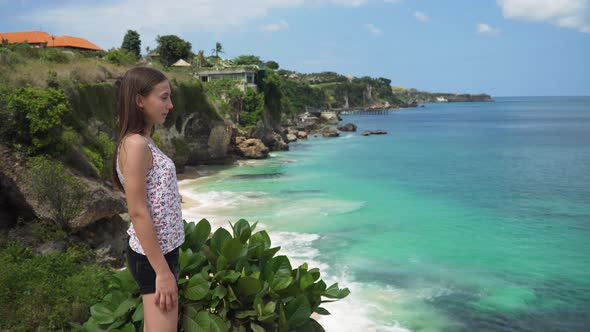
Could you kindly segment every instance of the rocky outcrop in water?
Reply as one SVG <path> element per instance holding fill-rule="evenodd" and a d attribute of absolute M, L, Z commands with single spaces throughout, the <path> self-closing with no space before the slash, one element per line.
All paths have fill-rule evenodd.
<path fill-rule="evenodd" d="M 363 136 L 376 135 L 382 135 L 387 134 L 387 132 L 382 130 L 364 130 L 362 134 Z"/>
<path fill-rule="evenodd" d="M 357 130 L 357 126 L 355 124 L 351 123 L 348 123 L 342 126 L 337 127 L 338 130 L 343 131 L 355 132 Z"/>
<path fill-rule="evenodd" d="M 260 159 L 268 157 L 269 150 L 267 146 L 259 139 L 247 139 L 244 137 L 237 137 L 236 142 L 237 150 L 240 155 L 246 158 Z"/>

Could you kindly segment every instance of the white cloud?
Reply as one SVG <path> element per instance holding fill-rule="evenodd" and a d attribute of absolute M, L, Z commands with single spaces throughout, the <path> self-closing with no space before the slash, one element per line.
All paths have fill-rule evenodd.
<path fill-rule="evenodd" d="M 270 32 L 275 32 L 286 29 L 289 27 L 288 23 L 284 20 L 279 21 L 281 22 L 276 23 L 272 23 L 261 26 L 260 25 L 260 29 L 263 31 Z"/>
<path fill-rule="evenodd" d="M 250 0 L 246 1 L 236 0 L 196 0 L 174 1 L 164 3 L 160 0 L 124 0 L 115 2 L 72 2 L 52 4 L 51 8 L 32 8 L 18 17 L 12 17 L 33 26 L 40 26 L 49 33 L 73 35 L 85 38 L 104 48 L 119 47 L 128 28 L 140 32 L 143 47 L 149 45 L 154 46 L 156 35 L 176 34 L 181 37 L 198 32 L 220 33 L 228 29 L 244 28 L 254 20 L 267 17 L 272 9 L 293 8 L 309 5 L 323 4 L 354 7 L 365 4 L 368 0 Z M 284 24 L 280 23 L 276 26 L 265 26 L 270 29 L 285 28 Z"/>
<path fill-rule="evenodd" d="M 423 22 L 427 22 L 430 21 L 430 17 L 424 13 L 420 11 L 416 11 L 414 14 L 415 18 L 419 21 Z"/>
<path fill-rule="evenodd" d="M 576 29 L 582 32 L 590 33 L 590 0 L 497 0 L 498 5 L 501 7 L 504 17 L 514 19 L 521 19 L 530 21 L 547 22 L 559 27 Z"/>
<path fill-rule="evenodd" d="M 490 25 L 483 23 L 479 23 L 477 26 L 476 31 L 477 29 L 477 33 L 484 35 L 496 35 L 499 33 L 499 29 L 490 26 Z"/>
<path fill-rule="evenodd" d="M 382 30 L 374 25 L 375 24 L 366 24 L 365 26 L 366 28 L 369 32 L 370 33 L 374 35 L 380 35 L 382 32 Z"/>
<path fill-rule="evenodd" d="M 329 0 L 327 1 L 317 0 L 314 2 L 320 2 L 318 3 L 325 2 L 332 3 L 338 5 L 350 6 L 355 7 L 362 5 L 368 2 L 366 1 L 368 0 Z"/>

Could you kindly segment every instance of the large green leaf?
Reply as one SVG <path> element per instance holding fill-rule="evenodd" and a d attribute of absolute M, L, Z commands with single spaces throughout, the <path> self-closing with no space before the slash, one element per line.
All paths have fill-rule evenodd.
<path fill-rule="evenodd" d="M 217 271 L 221 271 L 225 270 L 228 264 L 228 261 L 224 255 L 220 255 L 217 260 L 216 265 L 216 269 Z"/>
<path fill-rule="evenodd" d="M 305 290 L 314 283 L 314 280 L 312 275 L 307 273 L 305 274 L 303 274 L 300 278 L 299 284 L 301 290 Z"/>
<path fill-rule="evenodd" d="M 127 292 L 134 293 L 139 290 L 137 282 L 134 279 L 129 269 L 127 268 L 119 272 L 113 273 L 113 288 L 116 289 Z"/>
<path fill-rule="evenodd" d="M 218 297 L 216 298 L 222 299 L 227 294 L 227 290 L 224 286 L 220 285 L 218 285 L 213 292 L 213 297 Z"/>
<path fill-rule="evenodd" d="M 278 313 L 279 311 L 279 318 L 278 323 L 279 331 L 281 332 L 285 332 L 289 330 L 289 326 L 286 314 L 285 312 L 285 308 L 282 302 L 279 302 Z"/>
<path fill-rule="evenodd" d="M 259 325 L 254 323 L 255 322 L 251 322 L 250 326 L 253 332 L 266 332 L 266 331 L 263 327 Z"/>
<path fill-rule="evenodd" d="M 227 260 L 230 264 L 234 262 L 239 256 L 240 258 L 241 251 L 242 253 L 243 245 L 239 238 L 233 238 L 226 242 L 222 248 L 222 254 Z"/>
<path fill-rule="evenodd" d="M 184 315 L 183 318 L 183 328 L 185 332 L 198 332 L 207 331 L 200 327 L 195 320 L 188 315 Z"/>
<path fill-rule="evenodd" d="M 240 219 L 236 224 L 232 226 L 233 231 L 234 233 L 234 237 L 239 239 L 242 243 L 246 243 L 249 239 L 251 235 L 251 228 L 248 222 L 244 219 Z"/>
<path fill-rule="evenodd" d="M 285 312 L 288 322 L 290 328 L 295 328 L 304 324 L 305 324 L 311 315 L 311 308 L 309 303 L 307 299 L 304 295 L 301 295 L 288 302 L 285 308 Z"/>
<path fill-rule="evenodd" d="M 122 302 L 117 308 L 114 312 L 113 314 L 115 317 L 119 317 L 127 313 L 131 309 L 136 307 L 139 302 L 139 298 L 133 298 L 135 299 L 130 298 Z"/>
<path fill-rule="evenodd" d="M 314 311 L 314 312 L 319 314 L 322 315 L 330 315 L 330 312 L 324 308 L 320 307 L 317 307 Z"/>
<path fill-rule="evenodd" d="M 196 225 L 195 232 L 195 240 L 200 243 L 205 243 L 209 236 L 211 232 L 211 226 L 207 219 L 203 219 Z"/>
<path fill-rule="evenodd" d="M 127 323 L 127 324 L 120 328 L 113 331 L 124 332 L 136 332 L 136 330 L 135 326 L 131 323 Z"/>
<path fill-rule="evenodd" d="M 241 277 L 238 281 L 238 286 L 237 290 L 240 297 L 248 297 L 254 295 L 259 292 L 262 288 L 262 286 L 261 282 L 257 279 L 250 277 Z"/>
<path fill-rule="evenodd" d="M 211 239 L 211 249 L 218 255 L 222 253 L 222 249 L 226 242 L 233 238 L 232 237 L 231 235 L 228 231 L 223 228 L 220 228 L 216 230 Z"/>
<path fill-rule="evenodd" d="M 196 316 L 194 320 L 198 326 L 200 330 L 198 331 L 219 332 L 226 332 L 229 330 L 229 326 L 218 316 L 214 314 L 209 313 L 205 311 L 200 311 Z"/>
<path fill-rule="evenodd" d="M 90 309 L 91 314 L 98 324 L 108 324 L 113 323 L 116 317 L 114 315 L 112 310 L 107 307 L 104 303 L 100 303 L 93 305 Z"/>
<path fill-rule="evenodd" d="M 144 318 L 143 303 L 139 303 L 139 304 L 136 308 L 134 313 L 132 316 L 132 321 L 134 322 L 138 322 L 143 320 Z"/>
<path fill-rule="evenodd" d="M 322 296 L 329 298 L 341 299 L 349 295 L 350 293 L 351 292 L 347 289 L 349 288 L 339 289 L 338 287 L 338 283 L 335 283 L 326 289 L 322 294 Z"/>
<path fill-rule="evenodd" d="M 266 280 L 271 279 L 273 275 L 287 276 L 291 276 L 292 269 L 289 261 L 286 256 L 277 256 L 268 261 L 264 269 L 264 275 Z"/>
<path fill-rule="evenodd" d="M 269 249 L 271 245 L 271 240 L 266 231 L 260 231 L 250 236 L 249 243 L 249 247 L 254 257 L 258 258 L 262 256 L 264 250 Z"/>
<path fill-rule="evenodd" d="M 201 274 L 196 274 L 190 278 L 185 290 L 185 297 L 190 300 L 197 301 L 203 299 L 207 294 L 210 288 L 210 282 L 203 278 Z"/>

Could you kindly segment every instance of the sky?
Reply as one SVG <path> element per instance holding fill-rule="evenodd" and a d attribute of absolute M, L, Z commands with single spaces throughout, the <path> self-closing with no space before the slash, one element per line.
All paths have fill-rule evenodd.
<path fill-rule="evenodd" d="M 231 58 L 244 54 L 258 55 L 264 60 L 276 60 L 282 68 L 305 73 L 327 71 L 356 76 L 386 77 L 392 80 L 392 85 L 434 92 L 487 93 L 496 96 L 590 95 L 590 0 L 185 0 L 181 1 L 143 0 L 78 0 L 0 0 L 0 32 L 40 30 L 55 35 L 68 35 L 85 38 L 105 49 L 119 47 L 128 28 L 140 33 L 143 53 L 146 46 L 156 47 L 155 36 L 174 34 L 190 42 L 194 51 L 203 50 L 209 55 L 216 42 L 221 42 L 225 51 L 222 57 Z"/>

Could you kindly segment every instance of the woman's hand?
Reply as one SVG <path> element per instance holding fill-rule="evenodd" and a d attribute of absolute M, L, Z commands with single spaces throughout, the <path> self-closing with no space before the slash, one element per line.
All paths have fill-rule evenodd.
<path fill-rule="evenodd" d="M 157 274 L 155 282 L 156 286 L 155 299 L 155 304 L 160 307 L 161 310 L 165 311 L 169 311 L 173 309 L 177 304 L 178 289 L 176 279 L 173 273 L 168 269 L 167 271 L 161 274 Z"/>

